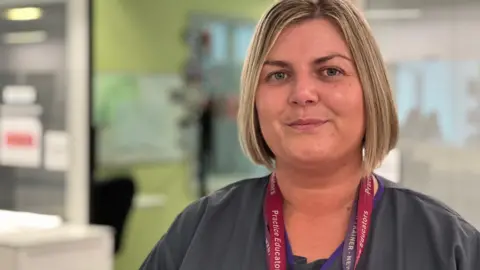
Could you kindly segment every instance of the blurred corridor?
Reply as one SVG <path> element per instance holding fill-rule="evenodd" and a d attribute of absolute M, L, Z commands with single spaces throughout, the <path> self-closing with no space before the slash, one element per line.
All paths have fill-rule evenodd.
<path fill-rule="evenodd" d="M 129 1 L 121 0 L 0 0 L 0 87 L 2 94 L 0 113 L 0 210 L 29 212 L 59 217 L 64 221 L 83 225 L 91 223 L 113 226 L 116 251 L 114 269 L 119 270 L 138 269 L 142 261 L 181 210 L 195 199 L 234 181 L 269 173 L 267 169 L 254 165 L 243 155 L 237 138 L 236 111 L 241 68 L 257 21 L 273 0 L 190 0 L 186 1 L 158 0 Z M 384 56 L 394 90 L 401 124 L 401 139 L 397 150 L 379 172 L 408 187 L 439 198 L 480 229 L 479 193 L 480 187 L 480 19 L 480 2 L 475 0 L 365 0 L 359 4 L 365 12 Z M 0 215 L 0 225 L 7 222 L 7 216 Z"/>

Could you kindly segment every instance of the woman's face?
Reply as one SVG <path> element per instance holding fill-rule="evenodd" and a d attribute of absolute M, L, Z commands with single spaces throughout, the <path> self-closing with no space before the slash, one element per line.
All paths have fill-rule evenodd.
<path fill-rule="evenodd" d="M 348 156 L 356 156 L 361 153 L 361 143 L 364 132 L 364 109 L 362 89 L 351 54 L 339 30 L 326 19 L 315 19 L 288 27 L 280 35 L 266 59 L 261 72 L 256 97 L 256 108 L 262 133 L 266 141 L 276 158 L 277 162 L 300 162 L 305 165 L 317 164 L 323 162 L 340 160 Z"/>

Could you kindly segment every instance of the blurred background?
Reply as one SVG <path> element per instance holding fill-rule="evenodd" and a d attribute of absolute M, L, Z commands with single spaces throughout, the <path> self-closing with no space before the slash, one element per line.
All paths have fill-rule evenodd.
<path fill-rule="evenodd" d="M 186 0 L 182 1 L 164 0 L 0 0 L 0 88 L 2 92 L 0 110 L 0 225 L 0 262 L 3 248 L 15 246 L 17 236 L 70 224 L 75 224 L 74 237 L 99 236 L 78 228 L 90 228 L 92 224 L 107 225 L 113 229 L 104 232 L 106 265 L 80 269 L 106 269 L 127 270 L 136 269 L 182 209 L 195 199 L 235 181 L 268 173 L 266 169 L 252 164 L 243 156 L 238 142 L 235 118 L 241 68 L 256 22 L 273 0 Z M 439 198 L 480 229 L 480 198 L 477 194 L 480 189 L 480 92 L 480 0 L 364 0 L 356 2 L 365 12 L 385 58 L 394 90 L 401 124 L 401 138 L 398 147 L 381 168 L 380 172 L 405 186 Z M 54 269 L 32 263 L 30 267 L 6 269 Z M 35 235 L 32 245 L 50 242 Z M 50 238 L 70 237 L 70 231 Z M 42 216 L 19 216 L 34 212 Z"/>

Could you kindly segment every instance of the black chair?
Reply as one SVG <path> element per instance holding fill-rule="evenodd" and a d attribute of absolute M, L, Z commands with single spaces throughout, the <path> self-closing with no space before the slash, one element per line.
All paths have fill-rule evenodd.
<path fill-rule="evenodd" d="M 128 216 L 131 210 L 135 193 L 135 185 L 132 177 L 115 177 L 111 179 L 93 182 L 92 192 L 91 223 L 94 224 L 111 226 L 115 232 L 115 242 L 114 246 L 116 255 L 121 249 L 124 228 Z"/>

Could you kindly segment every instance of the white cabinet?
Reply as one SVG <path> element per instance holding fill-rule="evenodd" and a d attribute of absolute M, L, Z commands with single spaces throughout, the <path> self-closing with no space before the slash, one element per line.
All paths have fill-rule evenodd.
<path fill-rule="evenodd" d="M 0 261 L 2 270 L 113 270 L 113 238 L 111 230 L 105 227 L 93 226 L 62 225 L 58 228 L 0 232 Z"/>

